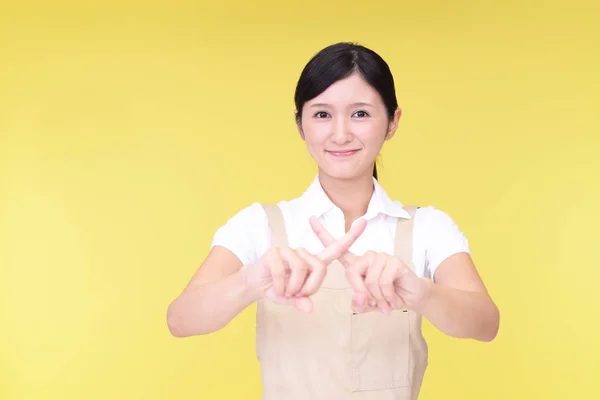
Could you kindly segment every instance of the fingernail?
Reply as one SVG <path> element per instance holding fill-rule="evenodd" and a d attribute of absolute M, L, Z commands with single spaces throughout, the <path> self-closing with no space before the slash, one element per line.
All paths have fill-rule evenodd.
<path fill-rule="evenodd" d="M 369 305 L 373 307 L 376 306 L 376 301 L 374 300 L 370 300 L 369 303 Z"/>

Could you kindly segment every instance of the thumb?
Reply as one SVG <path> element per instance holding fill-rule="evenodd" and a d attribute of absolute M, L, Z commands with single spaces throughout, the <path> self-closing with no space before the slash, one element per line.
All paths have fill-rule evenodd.
<path fill-rule="evenodd" d="M 353 312 L 358 313 L 365 313 L 375 311 L 379 311 L 378 307 L 369 305 L 369 297 L 366 293 L 360 292 L 355 292 L 353 296 L 351 308 L 352 308 Z"/>
<path fill-rule="evenodd" d="M 294 299 L 295 307 L 300 311 L 306 313 L 311 313 L 313 309 L 313 305 L 312 300 L 308 297 L 300 297 Z"/>
<path fill-rule="evenodd" d="M 312 300 L 308 297 L 304 296 L 298 297 L 286 298 L 282 296 L 277 296 L 275 293 L 273 288 L 271 288 L 265 293 L 265 297 L 277 304 L 283 305 L 294 306 L 300 311 L 305 313 L 309 313 L 313 311 L 313 305 Z"/>

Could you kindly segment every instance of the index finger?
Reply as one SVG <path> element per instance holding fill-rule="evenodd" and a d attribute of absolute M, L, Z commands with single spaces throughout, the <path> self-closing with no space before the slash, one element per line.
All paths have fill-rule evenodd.
<path fill-rule="evenodd" d="M 317 237 L 322 243 L 326 247 L 335 242 L 335 238 L 330 234 L 315 216 L 309 217 L 309 222 L 313 231 Z"/>
<path fill-rule="evenodd" d="M 341 257 L 345 256 L 351 246 L 362 233 L 366 227 L 367 223 L 366 219 L 360 219 L 354 223 L 349 231 L 341 238 L 331 243 L 322 251 L 316 256 L 327 264 L 328 264 Z"/>

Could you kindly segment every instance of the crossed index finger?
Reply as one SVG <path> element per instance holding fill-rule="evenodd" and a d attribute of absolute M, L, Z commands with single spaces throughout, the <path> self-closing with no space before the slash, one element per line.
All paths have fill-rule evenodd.
<path fill-rule="evenodd" d="M 361 219 L 354 223 L 349 231 L 341 238 L 337 240 L 324 228 L 317 218 L 313 216 L 309 220 L 312 228 L 317 236 L 325 246 L 325 249 L 316 256 L 325 263 L 328 264 L 338 259 L 346 266 L 351 263 L 352 254 L 348 253 L 348 250 L 357 239 L 363 232 L 367 224 L 366 219 Z"/>

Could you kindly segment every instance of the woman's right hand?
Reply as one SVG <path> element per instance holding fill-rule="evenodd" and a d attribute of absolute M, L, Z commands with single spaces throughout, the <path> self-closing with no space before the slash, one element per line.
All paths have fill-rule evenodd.
<path fill-rule="evenodd" d="M 301 311 L 311 313 L 313 306 L 309 297 L 318 291 L 326 275 L 328 265 L 346 253 L 351 246 L 362 233 L 366 226 L 366 220 L 358 220 L 342 238 L 332 242 L 319 253 L 314 255 L 302 248 L 297 249 L 272 247 L 253 265 L 249 265 L 244 268 L 245 279 L 250 290 L 255 291 L 260 299 L 265 297 L 278 303 L 293 305 Z"/>

